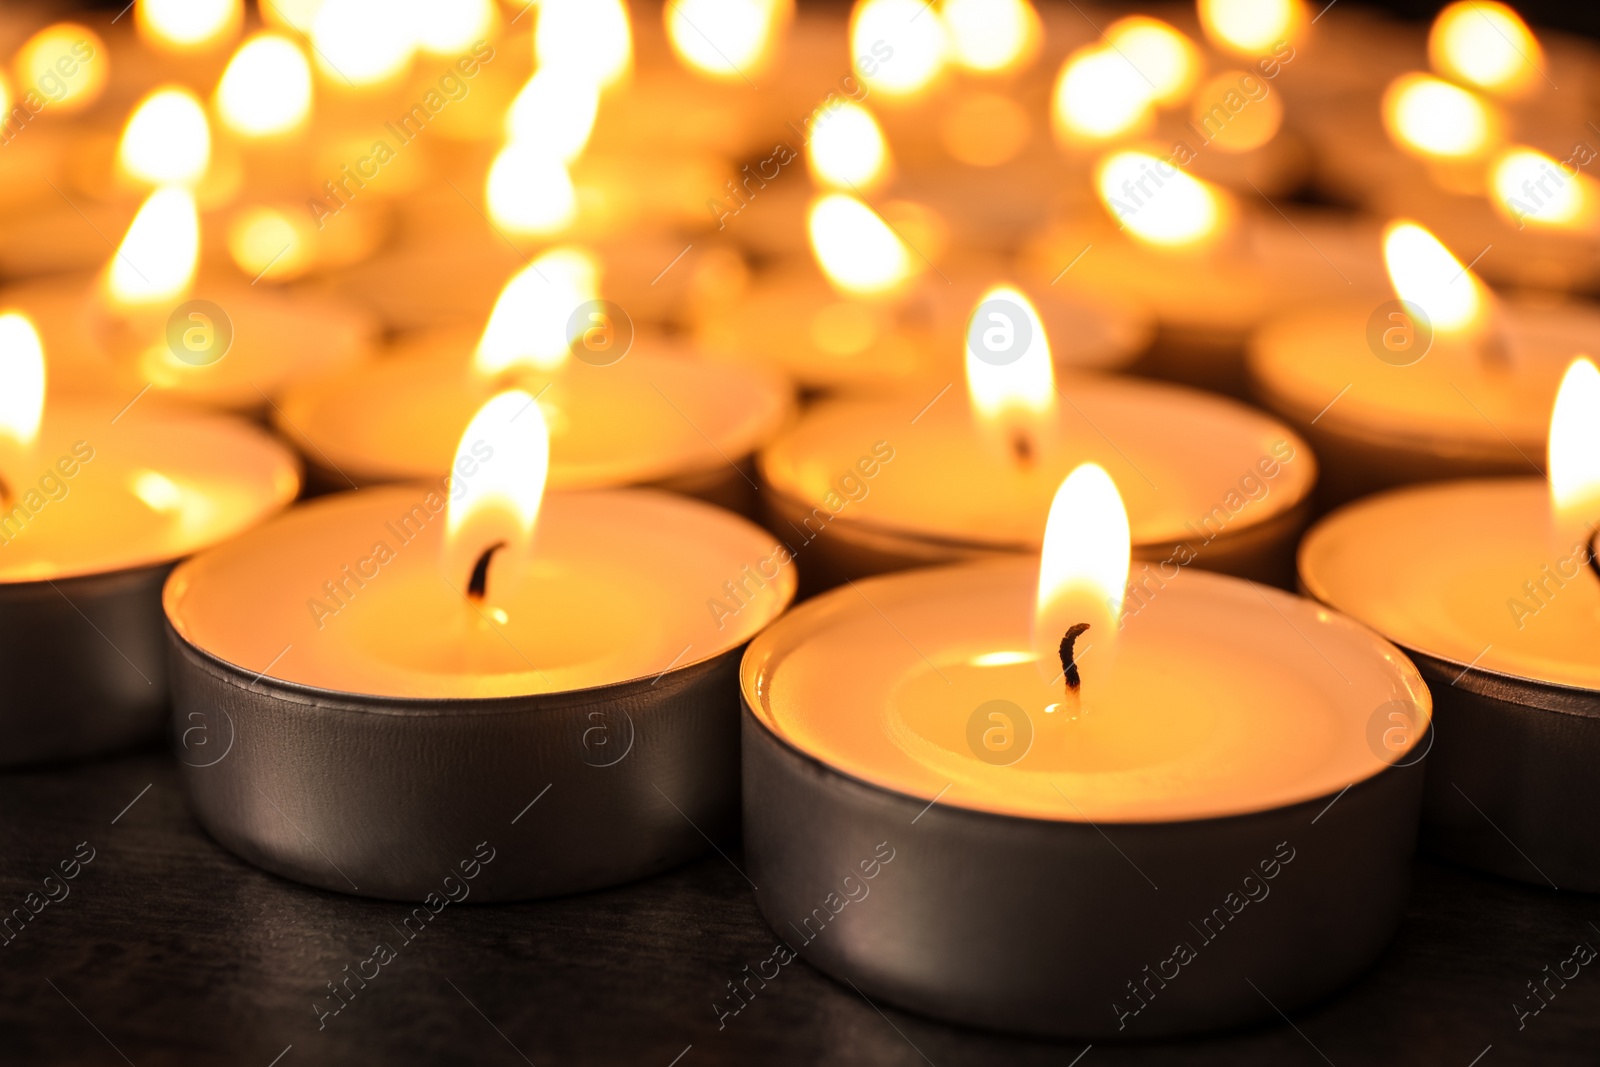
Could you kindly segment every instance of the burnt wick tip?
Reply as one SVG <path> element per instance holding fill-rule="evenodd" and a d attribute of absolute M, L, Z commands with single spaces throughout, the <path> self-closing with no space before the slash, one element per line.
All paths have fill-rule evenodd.
<path fill-rule="evenodd" d="M 1011 438 L 1011 448 L 1016 461 L 1023 466 L 1030 466 L 1034 458 L 1035 449 L 1032 441 L 1026 433 L 1018 432 Z"/>
<path fill-rule="evenodd" d="M 1596 577 L 1600 579 L 1600 561 L 1596 557 L 1596 543 L 1600 536 L 1600 528 L 1597 528 L 1591 535 L 1586 543 L 1588 551 L 1587 564 Z"/>
<path fill-rule="evenodd" d="M 1077 638 L 1091 627 L 1089 623 L 1078 623 L 1071 626 L 1064 635 L 1059 645 L 1059 655 L 1068 692 L 1075 692 L 1081 686 L 1081 676 L 1075 660 L 1074 646 Z"/>
<path fill-rule="evenodd" d="M 505 542 L 496 542 L 485 549 L 476 562 L 468 584 L 467 593 L 468 597 L 476 601 L 481 601 L 486 593 L 487 574 L 491 558 L 496 551 L 504 547 Z"/>

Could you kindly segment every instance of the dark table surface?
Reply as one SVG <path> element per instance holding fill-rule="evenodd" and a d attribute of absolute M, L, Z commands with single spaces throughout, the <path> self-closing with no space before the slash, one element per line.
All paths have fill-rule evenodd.
<path fill-rule="evenodd" d="M 250 867 L 213 844 L 190 817 L 167 754 L 151 750 L 75 767 L 0 774 L 0 906 L 9 913 L 75 852 L 95 858 L 0 951 L 0 1065 L 101 1065 L 502 1064 L 809 1064 L 936 1065 L 1287 1064 L 1592 1065 L 1600 1063 L 1600 961 L 1579 971 L 1538 1014 L 1519 1020 L 1513 1004 L 1532 1005 L 1527 985 L 1567 958 L 1580 941 L 1600 947 L 1600 898 L 1507 882 L 1419 859 L 1407 919 L 1390 951 L 1353 988 L 1289 1020 L 1182 1043 L 1127 1045 L 1040 1042 L 950 1027 L 880 1005 L 804 966 L 790 967 L 720 1029 L 713 1005 L 745 965 L 769 956 L 774 941 L 731 859 L 712 854 L 661 877 L 601 893 L 516 905 L 450 906 L 411 943 L 394 934 L 409 907 L 307 889 Z M 314 1004 L 329 1005 L 327 984 L 367 957 L 378 940 L 399 945 L 397 956 L 337 1014 L 319 1020 Z"/>

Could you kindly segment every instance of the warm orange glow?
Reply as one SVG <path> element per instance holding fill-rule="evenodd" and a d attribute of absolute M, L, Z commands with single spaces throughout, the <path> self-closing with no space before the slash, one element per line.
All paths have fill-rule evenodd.
<path fill-rule="evenodd" d="M 576 75 L 570 69 L 554 68 L 536 72 L 514 99 L 506 117 L 507 140 L 526 142 L 529 146 L 569 163 L 581 154 L 589 141 L 599 104 L 599 88 L 591 79 Z"/>
<path fill-rule="evenodd" d="M 1575 166 L 1570 174 L 1562 163 L 1533 149 L 1517 146 L 1509 149 L 1496 161 L 1491 170 L 1491 190 L 1493 202 L 1501 212 L 1519 227 L 1526 224 L 1555 229 L 1589 228 L 1595 218 L 1597 192 L 1592 179 L 1576 172 Z"/>
<path fill-rule="evenodd" d="M 793 15 L 794 0 L 674 0 L 663 7 L 667 33 L 672 48 L 679 60 L 691 71 L 722 81 L 741 81 L 765 72 L 777 52 L 777 47 Z"/>
<path fill-rule="evenodd" d="M 492 397 L 472 418 L 462 435 L 451 470 L 458 472 L 447 507 L 442 563 L 445 579 L 464 593 L 470 593 L 472 576 L 485 552 L 493 552 L 481 599 L 491 602 L 508 597 L 526 568 L 549 471 L 549 434 L 545 418 L 533 395 L 515 388 Z M 470 478 L 459 472 L 474 471 Z"/>
<path fill-rule="evenodd" d="M 1105 673 L 1112 660 L 1130 566 L 1131 534 L 1125 507 L 1111 476 L 1096 463 L 1079 465 L 1062 483 L 1053 500 L 1044 536 L 1032 636 L 1033 648 L 1042 678 L 1058 684 L 1063 674 L 1058 652 L 1063 636 L 1071 627 L 1086 623 L 1089 627 L 1075 640 L 1074 655 L 1086 680 Z"/>
<path fill-rule="evenodd" d="M 814 201 L 809 212 L 808 228 L 812 250 L 823 272 L 836 288 L 852 294 L 868 295 L 888 292 L 897 288 L 912 276 L 915 270 L 913 254 L 899 237 L 872 209 L 853 197 L 843 194 L 828 194 Z"/>
<path fill-rule="evenodd" d="M 1156 104 L 1170 105 L 1179 101 L 1190 91 L 1199 75 L 1203 62 L 1198 49 L 1189 38 L 1165 22 L 1145 16 L 1130 16 L 1118 20 L 1106 28 L 1105 36 L 1115 52 L 1124 57 L 1146 81 L 1146 90 Z"/>
<path fill-rule="evenodd" d="M 972 166 L 991 167 L 1008 163 L 1024 150 L 1032 136 L 1033 126 L 1028 110 L 1006 94 L 982 91 L 965 94 L 946 112 L 940 124 L 940 137 L 945 149 L 954 159 Z"/>
<path fill-rule="evenodd" d="M 573 313 L 582 305 L 598 298 L 599 268 L 593 256 L 580 248 L 562 247 L 544 253 L 509 279 L 497 301 L 473 357 L 473 373 L 482 380 L 493 381 L 507 374 L 524 371 L 555 372 L 566 364 L 574 337 L 568 331 Z"/>
<path fill-rule="evenodd" d="M 633 60 L 633 45 L 629 11 L 623 0 L 540 0 L 535 33 L 535 51 L 538 69 L 560 69 L 586 78 L 603 88 L 619 83 L 629 75 Z"/>
<path fill-rule="evenodd" d="M 965 370 L 970 403 L 981 427 L 1012 448 L 1020 460 L 1030 461 L 1048 440 L 1057 402 L 1054 371 L 1048 340 L 1036 310 L 1026 296 L 1014 287 L 1001 285 L 983 294 L 969 321 L 966 343 Z"/>
<path fill-rule="evenodd" d="M 287 281 L 302 275 L 314 264 L 316 232 L 308 213 L 254 205 L 241 211 L 229 224 L 227 239 L 230 256 L 239 270 L 249 278 L 276 282 Z"/>
<path fill-rule="evenodd" d="M 1472 92 L 1425 74 L 1409 73 L 1395 79 L 1386 90 L 1382 102 L 1383 121 L 1391 139 L 1401 148 L 1425 158 L 1470 159 L 1484 154 L 1498 141 L 1500 129 L 1498 117 L 1486 103 Z"/>
<path fill-rule="evenodd" d="M 118 162 L 124 172 L 135 179 L 151 185 L 179 184 L 193 185 L 203 177 L 210 161 L 211 139 L 209 124 L 203 107 L 195 96 L 186 88 L 168 87 L 151 92 L 135 109 L 129 119 L 118 149 Z"/>
<path fill-rule="evenodd" d="M 1154 156 L 1134 151 L 1123 151 L 1107 157 L 1096 169 L 1096 188 L 1108 211 L 1136 238 L 1155 245 L 1170 247 L 1201 244 L 1222 232 L 1233 216 L 1232 203 L 1225 193 L 1205 181 L 1191 177 L 1176 166 Z"/>
<path fill-rule="evenodd" d="M 46 110 L 64 113 L 76 112 L 94 103 L 103 92 L 109 79 L 110 67 L 109 52 L 102 40 L 88 28 L 76 23 L 56 23 L 36 33 L 18 50 L 14 63 L 14 78 L 20 95 L 32 91 L 45 101 Z"/>
<path fill-rule="evenodd" d="M 298 45 L 287 37 L 276 33 L 260 33 L 247 40 L 233 56 L 223 74 L 216 91 L 216 106 L 223 123 L 233 132 L 249 137 L 271 136 L 297 129 L 309 115 L 312 101 L 312 81 L 310 64 Z"/>
<path fill-rule="evenodd" d="M 871 192 L 882 183 L 889 170 L 888 148 L 880 126 L 869 110 L 856 103 L 845 103 L 818 121 L 806 149 L 808 168 L 819 185 L 850 188 L 863 192 Z"/>
<path fill-rule="evenodd" d="M 1600 522 L 1600 371 L 1586 355 L 1573 360 L 1564 374 L 1552 412 L 1548 444 L 1548 476 L 1555 527 L 1563 549 L 1580 540 L 1587 541 L 1596 522 Z"/>
<path fill-rule="evenodd" d="M 1392 287 L 1399 298 L 1420 308 L 1426 314 L 1437 335 L 1472 333 L 1482 321 L 1486 296 L 1479 281 L 1431 232 L 1410 220 L 1397 220 L 1386 227 L 1383 240 L 1385 264 Z"/>
<path fill-rule="evenodd" d="M 522 139 L 506 145 L 496 157 L 487 175 L 486 200 L 490 216 L 497 225 L 514 235 L 543 237 L 559 233 L 576 218 L 577 198 L 568 170 L 561 159 L 543 147 Z"/>
<path fill-rule="evenodd" d="M 856 73 L 872 92 L 880 92 L 889 97 L 908 97 L 922 91 L 941 74 L 949 57 L 950 45 L 941 18 L 920 0 L 858 0 L 851 17 L 850 46 Z"/>
<path fill-rule="evenodd" d="M 1037 54 L 1042 36 L 1039 16 L 1029 0 L 944 0 L 940 13 L 947 27 L 952 62 L 969 70 L 986 73 L 1018 68 L 1027 65 Z"/>
<path fill-rule="evenodd" d="M 0 315 L 0 481 L 8 474 L 14 479 L 23 473 L 15 468 L 31 451 L 36 440 L 44 409 L 46 386 L 46 363 L 41 341 L 31 320 L 22 313 L 11 311 Z"/>
<path fill-rule="evenodd" d="M 1436 71 L 1495 94 L 1516 97 L 1536 88 L 1544 76 L 1544 56 L 1540 43 L 1515 10 L 1493 0 L 1459 0 L 1442 9 L 1433 23 L 1428 42 L 1430 61 Z"/>
<path fill-rule="evenodd" d="M 361 88 L 380 85 L 395 80 L 409 68 L 416 44 L 412 25 L 383 0 L 324 0 L 317 11 L 311 27 L 311 40 L 319 69 L 328 82 L 337 86 Z"/>
<path fill-rule="evenodd" d="M 310 37 L 318 10 L 322 7 L 323 0 L 270 0 L 259 5 L 260 14 L 266 23 L 285 29 L 292 30 L 304 36 Z"/>
<path fill-rule="evenodd" d="M 109 264 L 108 283 L 111 297 L 119 306 L 134 307 L 161 304 L 185 292 L 193 280 L 198 262 L 199 242 L 199 221 L 194 197 L 186 188 L 168 185 L 153 192 L 140 208 Z"/>
<path fill-rule="evenodd" d="M 216 46 L 231 38 L 242 24 L 244 12 L 243 0 L 137 0 L 135 7 L 135 21 L 140 37 L 148 44 L 163 51 L 202 51 Z"/>
<path fill-rule="evenodd" d="M 1276 136 L 1283 122 L 1284 110 L 1281 95 L 1270 90 L 1259 96 L 1247 95 L 1241 89 L 1259 92 L 1267 83 L 1249 71 L 1231 70 L 1220 73 L 1206 82 L 1195 95 L 1192 107 L 1192 126 L 1209 139 L 1207 143 L 1224 152 L 1246 152 L 1266 144 Z"/>
<path fill-rule="evenodd" d="M 1154 86 L 1126 57 L 1108 46 L 1088 45 L 1067 56 L 1057 77 L 1052 98 L 1052 119 L 1058 136 L 1066 142 L 1103 140 L 1139 132 L 1147 127 L 1152 117 Z"/>
<path fill-rule="evenodd" d="M 1257 58 L 1270 52 L 1278 41 L 1292 40 L 1305 22 L 1305 11 L 1299 0 L 1199 0 L 1198 12 L 1203 29 L 1208 39 L 1220 49 Z"/>
<path fill-rule="evenodd" d="M 492 38 L 498 15 L 494 0 L 411 0 L 416 45 L 423 51 L 435 55 L 453 57 L 468 50 L 475 42 Z"/>

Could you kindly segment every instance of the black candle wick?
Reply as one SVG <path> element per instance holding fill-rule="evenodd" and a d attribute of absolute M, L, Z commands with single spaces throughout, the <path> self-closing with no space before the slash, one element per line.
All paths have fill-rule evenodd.
<path fill-rule="evenodd" d="M 1068 629 L 1060 642 L 1059 655 L 1068 692 L 1075 693 L 1081 686 L 1081 675 L 1075 659 L 1074 646 L 1077 638 L 1091 627 L 1089 623 L 1076 623 Z"/>
<path fill-rule="evenodd" d="M 1035 450 L 1032 441 L 1026 432 L 1018 431 L 1012 436 L 1011 445 L 1013 454 L 1018 464 L 1024 467 L 1030 466 L 1033 462 Z"/>
<path fill-rule="evenodd" d="M 9 504 L 13 498 L 13 494 L 10 486 L 2 474 L 0 476 L 0 503 L 4 503 Z"/>
<path fill-rule="evenodd" d="M 468 586 L 467 593 L 468 597 L 476 601 L 481 601 L 486 593 L 487 573 L 491 558 L 495 552 L 505 546 L 505 542 L 496 542 L 485 549 L 476 562 Z"/>
<path fill-rule="evenodd" d="M 1587 562 L 1590 570 L 1600 579 L 1600 562 L 1596 558 L 1596 542 L 1600 537 L 1600 527 L 1591 535 L 1587 542 L 1588 557 Z"/>

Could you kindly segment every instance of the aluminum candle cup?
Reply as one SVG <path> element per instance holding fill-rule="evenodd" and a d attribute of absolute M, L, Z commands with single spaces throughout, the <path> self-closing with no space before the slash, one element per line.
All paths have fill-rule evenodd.
<path fill-rule="evenodd" d="M 0 508 L 0 667 L 9 681 L 0 710 L 0 767 L 80 758 L 110 751 L 156 735 L 166 717 L 167 677 L 160 637 L 160 589 L 169 569 L 181 557 L 230 538 L 286 505 L 299 491 L 299 475 L 293 457 L 275 441 L 248 425 L 219 417 L 167 411 L 150 399 L 120 414 L 121 404 L 51 403 L 27 461 L 0 473 L 13 495 Z"/>
<path fill-rule="evenodd" d="M 537 546 L 513 597 L 492 600 L 506 550 L 495 552 L 486 577 L 491 600 L 475 604 L 441 569 L 447 490 L 436 485 L 388 487 L 322 498 L 176 569 L 164 590 L 174 676 L 174 720 L 182 777 L 200 823 L 226 848 L 269 871 L 325 889 L 389 899 L 420 899 L 485 838 L 498 847 L 495 881 L 478 889 L 485 899 L 520 899 L 580 891 L 639 878 L 687 859 L 735 824 L 738 781 L 736 667 L 740 648 L 794 596 L 792 567 L 777 576 L 733 618 L 715 618 L 706 599 L 770 551 L 770 537 L 743 520 L 697 501 L 644 489 L 550 495 L 539 512 Z"/>
<path fill-rule="evenodd" d="M 1277 421 L 1230 401 L 1175 386 L 1137 380 L 1073 375 L 1059 382 L 1060 403 L 1046 429 L 1051 446 L 1025 466 L 999 446 L 956 382 L 947 395 L 881 400 L 837 400 L 814 408 L 758 457 L 769 524 L 800 561 L 806 588 L 814 591 L 875 573 L 1000 553 L 1036 553 L 1053 493 L 1070 467 L 1091 459 L 1111 471 L 1128 504 L 1136 558 L 1144 562 L 1130 579 L 1137 595 L 1150 595 L 1190 564 L 1286 585 L 1292 580 L 1294 543 L 1306 520 L 1319 465 L 1302 439 Z"/>
<path fill-rule="evenodd" d="M 1312 445 L 1323 465 L 1321 502 L 1336 505 L 1385 487 L 1456 477 L 1538 473 L 1551 405 L 1562 374 L 1574 354 L 1590 349 L 1600 328 L 1600 313 L 1586 305 L 1506 300 L 1497 309 L 1503 351 L 1433 336 L 1425 315 L 1394 300 L 1378 300 L 1296 313 L 1266 325 L 1253 340 L 1248 364 L 1259 401 L 1289 421 Z"/>
<path fill-rule="evenodd" d="M 1306 1005 L 1352 979 L 1380 954 L 1400 921 L 1413 851 L 1430 701 L 1420 676 L 1395 648 L 1358 624 L 1290 594 L 1190 571 L 1129 619 L 1118 640 L 1116 677 L 1095 697 L 1095 652 L 1082 657 L 1082 712 L 1066 719 L 1031 659 L 1028 622 L 1039 560 L 1016 559 L 917 571 L 865 581 L 806 602 L 753 641 L 743 662 L 746 861 L 759 906 L 784 946 L 869 997 L 960 1024 L 1078 1039 L 1151 1038 L 1229 1027 Z M 1390 749 L 1373 726 L 1398 710 L 1416 732 Z"/>
<path fill-rule="evenodd" d="M 1600 893 L 1600 784 L 1593 771 L 1600 759 L 1600 672 L 1592 652 L 1600 635 L 1600 580 L 1585 564 L 1590 555 L 1581 534 L 1562 548 L 1550 532 L 1548 491 L 1540 479 L 1485 479 L 1395 489 L 1348 506 L 1319 522 L 1300 547 L 1300 579 L 1310 595 L 1365 621 L 1413 656 L 1434 694 L 1440 730 L 1429 761 L 1422 841 L 1428 851 L 1471 867 L 1537 884 Z"/>

